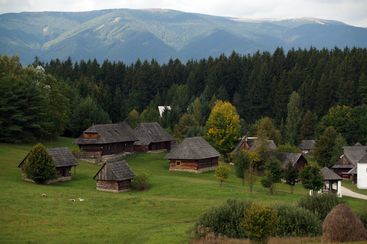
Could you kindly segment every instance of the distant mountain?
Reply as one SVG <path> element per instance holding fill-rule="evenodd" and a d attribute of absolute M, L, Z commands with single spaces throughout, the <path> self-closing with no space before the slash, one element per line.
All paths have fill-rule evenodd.
<path fill-rule="evenodd" d="M 23 63 L 28 64 L 37 56 L 44 60 L 55 58 L 64 59 L 70 56 L 74 60 L 95 58 L 100 61 L 105 59 L 116 60 L 122 60 L 129 63 L 139 59 L 155 59 L 161 62 L 166 61 L 170 58 L 179 58 L 183 60 L 217 56 L 223 53 L 228 54 L 234 50 L 241 53 L 252 53 L 257 50 L 264 51 L 271 51 L 280 45 L 286 50 L 292 48 L 308 48 L 312 46 L 317 48 L 350 47 L 367 47 L 367 29 L 348 25 L 337 21 L 307 18 L 282 20 L 250 20 L 181 12 L 172 10 L 152 9 L 142 10 L 120 9 L 83 12 L 37 12 L 9 13 L 0 15 L 0 54 L 19 55 Z"/>

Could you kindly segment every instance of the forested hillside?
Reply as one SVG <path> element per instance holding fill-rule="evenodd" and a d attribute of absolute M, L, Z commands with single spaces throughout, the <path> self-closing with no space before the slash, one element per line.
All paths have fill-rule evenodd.
<path fill-rule="evenodd" d="M 158 121 L 158 105 L 172 105 L 172 111 L 167 113 L 159 120 L 163 126 L 179 137 L 192 134 L 200 134 L 213 104 L 215 100 L 226 100 L 234 104 L 241 118 L 244 133 L 252 128 L 252 124 L 262 117 L 267 116 L 273 119 L 277 127 L 284 132 L 287 115 L 287 107 L 292 90 L 299 94 L 302 121 L 299 126 L 299 138 L 314 137 L 326 126 L 333 125 L 344 137 L 348 143 L 367 142 L 367 94 L 367 49 L 358 48 L 348 49 L 328 49 L 291 50 L 286 53 L 280 47 L 273 53 L 266 52 L 244 55 L 233 53 L 229 56 L 189 61 L 185 64 L 177 60 L 171 60 L 164 65 L 154 61 L 137 61 L 132 64 L 106 61 L 99 63 L 95 60 L 75 62 L 69 59 L 65 61 L 55 60 L 45 63 L 36 59 L 31 67 L 22 68 L 18 59 L 2 56 L 0 60 L 0 141 L 19 141 L 30 140 L 36 137 L 49 137 L 60 135 L 78 136 L 81 131 L 94 123 L 121 121 L 127 119 L 131 122 L 138 121 Z M 41 69 L 38 65 L 44 66 L 45 72 Z"/>

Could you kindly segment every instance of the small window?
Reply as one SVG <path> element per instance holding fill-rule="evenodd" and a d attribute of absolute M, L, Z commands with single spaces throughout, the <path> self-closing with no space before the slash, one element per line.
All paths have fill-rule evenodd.
<path fill-rule="evenodd" d="M 180 166 L 181 165 L 181 161 L 176 161 L 176 166 Z"/>

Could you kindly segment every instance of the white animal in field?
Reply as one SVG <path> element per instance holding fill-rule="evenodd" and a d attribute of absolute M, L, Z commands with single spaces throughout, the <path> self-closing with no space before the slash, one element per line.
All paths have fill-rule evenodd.
<path fill-rule="evenodd" d="M 85 199 L 79 198 L 80 203 L 81 202 L 85 201 Z"/>
<path fill-rule="evenodd" d="M 46 193 L 42 193 L 41 196 L 43 197 L 47 197 L 47 194 Z"/>

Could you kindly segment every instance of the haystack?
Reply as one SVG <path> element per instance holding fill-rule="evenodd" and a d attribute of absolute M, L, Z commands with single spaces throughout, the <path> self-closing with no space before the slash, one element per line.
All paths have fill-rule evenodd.
<path fill-rule="evenodd" d="M 343 204 L 339 204 L 331 210 L 329 214 L 326 217 L 323 223 L 323 235 L 322 237 L 324 241 L 335 241 L 339 242 L 352 241 L 360 241 L 367 240 L 367 231 L 364 227 L 361 221 L 352 211 L 347 205 Z"/>

